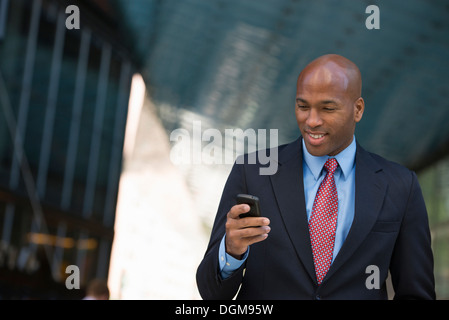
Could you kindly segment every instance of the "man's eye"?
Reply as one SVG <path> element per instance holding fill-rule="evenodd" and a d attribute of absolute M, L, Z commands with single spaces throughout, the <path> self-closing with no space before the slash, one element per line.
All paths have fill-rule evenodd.
<path fill-rule="evenodd" d="M 298 105 L 297 104 L 298 108 L 302 109 L 306 109 L 309 107 L 302 105 Z"/>
<path fill-rule="evenodd" d="M 323 108 L 323 110 L 328 111 L 333 111 L 336 109 L 331 107 L 330 107 L 327 107 Z"/>

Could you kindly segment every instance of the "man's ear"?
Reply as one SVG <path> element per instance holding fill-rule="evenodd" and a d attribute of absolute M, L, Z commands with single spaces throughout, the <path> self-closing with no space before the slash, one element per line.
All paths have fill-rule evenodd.
<path fill-rule="evenodd" d="M 362 97 L 359 97 L 354 103 L 354 108 L 355 112 L 354 113 L 354 118 L 355 122 L 359 122 L 362 118 L 365 106 L 364 101 Z"/>

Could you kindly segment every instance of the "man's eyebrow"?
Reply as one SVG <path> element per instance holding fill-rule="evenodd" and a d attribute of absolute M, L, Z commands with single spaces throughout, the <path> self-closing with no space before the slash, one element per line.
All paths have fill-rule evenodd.
<path fill-rule="evenodd" d="M 303 99 L 298 97 L 297 99 L 296 97 L 296 101 L 299 102 L 307 103 L 307 101 Z"/>

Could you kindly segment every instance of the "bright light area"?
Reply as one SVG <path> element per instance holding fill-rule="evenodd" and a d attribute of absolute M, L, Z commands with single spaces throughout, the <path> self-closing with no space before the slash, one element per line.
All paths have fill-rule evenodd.
<path fill-rule="evenodd" d="M 109 285 L 112 299 L 200 299 L 195 280 L 196 269 L 205 251 L 209 235 L 201 226 L 201 221 L 190 191 L 181 172 L 170 160 L 170 146 L 169 139 L 156 114 L 154 107 L 146 96 L 145 86 L 140 74 L 133 77 L 125 139 L 123 172 L 120 181 L 115 224 L 115 234 L 111 257 L 109 276 Z M 218 184 L 219 190 L 223 186 Z"/>

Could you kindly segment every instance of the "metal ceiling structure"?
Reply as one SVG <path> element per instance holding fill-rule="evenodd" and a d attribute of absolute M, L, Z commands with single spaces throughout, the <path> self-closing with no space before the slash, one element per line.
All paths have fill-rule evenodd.
<path fill-rule="evenodd" d="M 219 128 L 226 127 L 279 129 L 279 143 L 285 143 L 300 136 L 294 115 L 295 84 L 298 74 L 307 63 L 322 54 L 335 53 L 345 56 L 355 62 L 361 70 L 363 79 L 363 95 L 366 105 L 365 115 L 356 131 L 357 139 L 368 149 L 415 169 L 421 168 L 448 151 L 449 145 L 449 40 L 449 1 L 397 0 L 386 1 L 320 0 L 313 1 L 297 0 L 116 0 L 112 2 L 140 64 L 142 73 L 168 130 L 185 126 L 180 115 L 187 110 L 210 120 L 210 125 Z M 368 30 L 364 23 L 370 14 L 365 12 L 367 5 L 376 4 L 380 12 L 380 29 Z"/>

